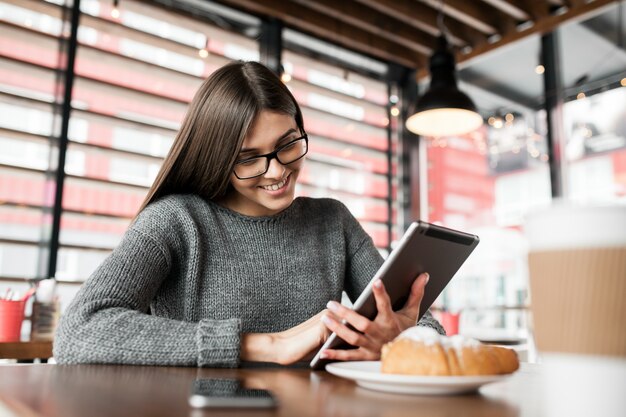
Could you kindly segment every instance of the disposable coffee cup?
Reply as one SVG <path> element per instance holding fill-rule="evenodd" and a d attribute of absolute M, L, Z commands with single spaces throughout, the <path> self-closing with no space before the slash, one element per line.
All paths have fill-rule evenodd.
<path fill-rule="evenodd" d="M 529 244 L 529 270 L 534 339 L 543 365 L 543 374 L 545 417 L 567 416 L 571 417 L 597 415 L 608 417 L 626 415 L 626 294 L 626 206 L 583 207 L 561 203 L 534 213 L 527 218 L 525 229 Z"/>

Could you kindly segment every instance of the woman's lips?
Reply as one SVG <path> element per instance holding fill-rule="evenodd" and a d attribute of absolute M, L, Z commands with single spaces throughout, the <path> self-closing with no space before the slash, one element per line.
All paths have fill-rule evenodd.
<path fill-rule="evenodd" d="M 290 180 L 291 174 L 289 174 L 283 181 L 285 182 L 284 183 L 282 187 L 276 190 L 273 190 L 262 187 L 264 186 L 259 186 L 262 190 L 274 196 L 278 196 L 282 194 L 287 191 L 288 187 L 290 184 Z"/>

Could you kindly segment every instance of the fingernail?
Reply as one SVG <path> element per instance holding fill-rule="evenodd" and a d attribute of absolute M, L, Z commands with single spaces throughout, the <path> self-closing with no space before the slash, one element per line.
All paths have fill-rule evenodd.
<path fill-rule="evenodd" d="M 327 353 L 323 352 L 320 355 L 320 359 L 324 359 L 328 358 L 328 357 Z"/>
<path fill-rule="evenodd" d="M 374 283 L 374 287 L 379 288 L 383 287 L 382 286 L 382 284 L 381 280 L 377 279 Z"/>
<path fill-rule="evenodd" d="M 326 306 L 327 306 L 328 309 L 332 311 L 337 311 L 339 307 L 337 302 L 333 301 L 329 301 Z"/>
<path fill-rule="evenodd" d="M 427 273 L 425 273 L 425 283 L 426 285 L 429 281 L 429 274 Z"/>
<path fill-rule="evenodd" d="M 329 324 L 333 321 L 326 315 L 323 315 L 321 319 L 323 323 L 328 324 Z"/>

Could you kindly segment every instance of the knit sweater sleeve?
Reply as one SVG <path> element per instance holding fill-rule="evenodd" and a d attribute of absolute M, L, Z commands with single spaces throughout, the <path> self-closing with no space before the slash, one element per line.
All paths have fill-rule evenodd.
<path fill-rule="evenodd" d="M 346 292 L 353 302 L 362 292 L 383 263 L 383 259 L 376 247 L 372 239 L 365 231 L 356 219 L 351 214 L 346 207 L 343 207 L 344 211 L 344 217 L 347 225 L 348 241 L 348 273 L 346 279 Z M 445 331 L 441 325 L 432 315 L 429 310 L 427 311 L 417 323 L 418 326 L 423 326 L 432 328 L 442 335 L 445 335 Z"/>
<path fill-rule="evenodd" d="M 168 249 L 152 236 L 131 227 L 127 232 L 119 245 L 85 283 L 61 318 L 54 342 L 54 357 L 59 364 L 95 363 L 152 365 L 234 367 L 239 363 L 241 322 L 237 319 L 221 320 L 202 320 L 196 323 L 176 320 L 147 314 L 151 302 L 160 286 L 168 275 L 171 265 L 171 257 Z"/>

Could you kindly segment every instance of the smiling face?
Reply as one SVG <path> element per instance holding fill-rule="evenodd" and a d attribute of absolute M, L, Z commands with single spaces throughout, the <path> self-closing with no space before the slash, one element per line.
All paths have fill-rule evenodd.
<path fill-rule="evenodd" d="M 230 209 L 248 216 L 268 216 L 276 214 L 290 206 L 294 198 L 296 180 L 303 162 L 304 158 L 283 166 L 275 157 L 270 163 L 266 173 L 257 177 L 249 179 L 240 179 L 232 172 L 230 179 L 232 187 L 229 193 L 222 199 L 221 203 Z M 259 155 L 267 154 L 297 138 L 301 135 L 293 116 L 275 112 L 264 110 L 259 113 L 247 134 L 236 161 L 244 160 Z"/>

